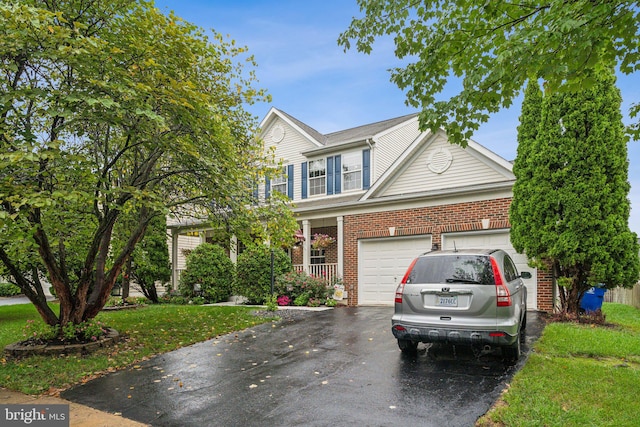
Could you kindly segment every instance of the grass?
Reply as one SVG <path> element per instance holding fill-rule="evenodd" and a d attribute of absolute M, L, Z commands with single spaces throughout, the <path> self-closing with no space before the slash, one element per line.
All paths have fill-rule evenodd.
<path fill-rule="evenodd" d="M 166 352 L 235 331 L 244 329 L 271 320 L 252 315 L 249 307 L 221 306 L 152 305 L 132 310 L 101 312 L 96 318 L 116 330 L 124 337 L 116 346 L 100 350 L 88 356 L 73 355 L 58 357 L 33 356 L 16 361 L 0 358 L 0 386 L 30 394 L 54 393 L 104 373 L 114 371 L 147 359 L 153 355 Z M 32 304 L 0 306 L 0 349 L 9 344 L 26 339 L 24 329 L 28 319 L 43 323 Z"/>
<path fill-rule="evenodd" d="M 603 308 L 608 325 L 603 326 L 556 323 L 548 324 L 523 369 L 515 375 L 509 388 L 497 405 L 478 422 L 477 426 L 640 426 L 640 406 L 637 395 L 640 385 L 640 310 L 625 305 L 604 303 Z"/>

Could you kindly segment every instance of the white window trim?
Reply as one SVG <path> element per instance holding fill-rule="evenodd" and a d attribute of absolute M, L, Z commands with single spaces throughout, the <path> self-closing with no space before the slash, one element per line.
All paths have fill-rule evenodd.
<path fill-rule="evenodd" d="M 362 190 L 363 174 L 362 154 L 361 150 L 356 152 L 349 152 L 342 155 L 340 172 L 341 174 L 341 182 L 342 192 L 349 192 Z M 359 174 L 359 187 L 355 188 L 346 189 L 345 186 L 346 182 L 345 175 L 350 174 L 355 174 L 357 171 Z M 351 156 L 358 158 L 359 169 L 348 171 L 344 171 L 345 163 L 346 165 L 345 159 Z"/>
<path fill-rule="evenodd" d="M 324 196 L 326 195 L 327 187 L 327 165 L 326 158 L 319 158 L 321 159 L 316 159 L 308 161 L 308 170 L 306 180 L 307 178 L 307 192 L 309 197 L 313 197 Z M 321 161 L 324 163 L 324 169 L 323 167 L 324 174 L 321 176 L 311 178 L 312 169 L 311 166 L 313 162 L 318 162 Z M 324 191 L 320 193 L 312 193 L 312 180 L 318 180 L 324 179 Z"/>
<path fill-rule="evenodd" d="M 270 185 L 272 192 L 277 191 L 284 195 L 288 195 L 288 185 L 287 166 L 284 166 L 281 171 L 281 175 L 273 178 Z M 283 187 L 284 191 L 277 189 L 278 186 Z"/>

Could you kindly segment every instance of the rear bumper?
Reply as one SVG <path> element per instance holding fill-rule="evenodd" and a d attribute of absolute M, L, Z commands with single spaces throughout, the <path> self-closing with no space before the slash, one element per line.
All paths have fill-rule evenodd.
<path fill-rule="evenodd" d="M 507 346 L 512 345 L 518 338 L 517 330 L 515 333 L 508 331 L 496 329 L 492 330 L 479 330 L 450 327 L 443 327 L 439 325 L 418 325 L 400 321 L 392 320 L 392 333 L 398 339 L 429 343 L 442 342 L 454 344 L 480 345 Z"/>

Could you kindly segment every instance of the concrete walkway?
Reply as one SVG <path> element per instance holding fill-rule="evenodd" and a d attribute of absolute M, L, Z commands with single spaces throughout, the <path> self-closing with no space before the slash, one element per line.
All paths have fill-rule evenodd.
<path fill-rule="evenodd" d="M 0 388 L 0 405 L 15 404 L 33 405 L 48 404 L 62 404 L 70 406 L 70 426 L 75 427 L 111 427 L 115 426 L 124 427 L 138 427 L 147 425 L 124 418 L 118 414 L 113 414 L 101 411 L 79 404 L 68 401 L 63 399 L 50 396 L 40 396 L 38 397 L 26 395 L 18 392 Z"/>

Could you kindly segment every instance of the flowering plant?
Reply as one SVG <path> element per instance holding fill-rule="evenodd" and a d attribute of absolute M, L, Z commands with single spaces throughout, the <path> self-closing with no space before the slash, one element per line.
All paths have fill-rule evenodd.
<path fill-rule="evenodd" d="M 280 306 L 287 306 L 291 304 L 291 298 L 285 295 L 284 295 L 277 297 L 277 304 Z"/>
<path fill-rule="evenodd" d="M 335 239 L 329 235 L 320 233 L 315 233 L 317 234 L 314 234 L 311 242 L 311 246 L 315 249 L 325 248 L 329 246 L 334 243 L 335 243 Z"/>

